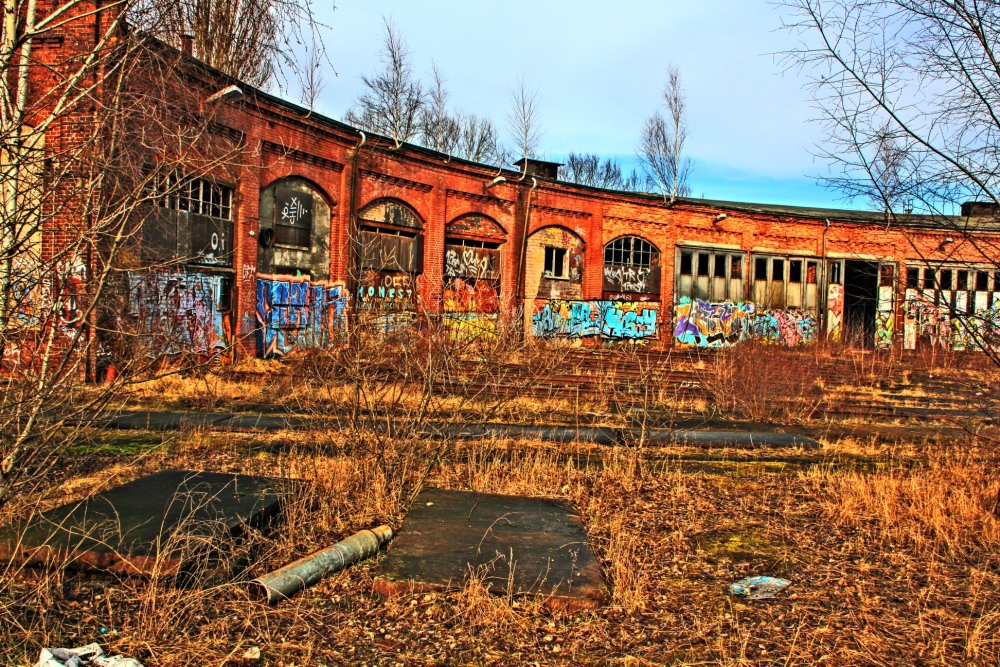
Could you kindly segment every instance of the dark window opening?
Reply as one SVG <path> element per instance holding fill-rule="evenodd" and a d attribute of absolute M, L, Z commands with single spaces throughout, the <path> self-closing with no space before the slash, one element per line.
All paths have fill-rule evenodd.
<path fill-rule="evenodd" d="M 780 259 L 774 259 L 772 262 L 772 274 L 771 279 L 775 281 L 784 280 L 784 260 Z"/>
<path fill-rule="evenodd" d="M 716 255 L 714 259 L 714 276 L 724 278 L 726 275 L 726 255 Z"/>
<path fill-rule="evenodd" d="M 546 247 L 544 261 L 544 276 L 551 278 L 564 278 L 568 277 L 566 272 L 567 266 L 566 258 L 568 250 L 565 248 Z"/>
<path fill-rule="evenodd" d="M 681 275 L 692 275 L 693 270 L 692 267 L 693 262 L 692 261 L 693 257 L 691 252 L 686 251 L 682 251 L 680 261 L 680 271 Z"/>
<path fill-rule="evenodd" d="M 961 270 L 957 272 L 957 290 L 968 290 L 968 279 L 969 273 L 965 270 Z"/>
<path fill-rule="evenodd" d="M 706 253 L 698 253 L 698 268 L 697 270 L 698 276 L 709 276 L 709 255 Z"/>
<path fill-rule="evenodd" d="M 879 286 L 893 286 L 895 273 L 895 267 L 891 264 L 882 264 L 880 267 L 880 279 Z"/>
<path fill-rule="evenodd" d="M 935 277 L 933 269 L 925 268 L 923 276 L 923 285 L 924 289 L 934 289 L 935 285 Z"/>
<path fill-rule="evenodd" d="M 976 275 L 976 284 L 975 289 L 978 291 L 989 291 L 989 274 L 985 271 L 978 271 Z"/>
<path fill-rule="evenodd" d="M 948 290 L 952 289 L 952 270 L 944 270 L 940 272 L 940 289 L 944 290 Z"/>
<path fill-rule="evenodd" d="M 285 185 L 279 185 L 275 188 L 274 209 L 274 239 L 277 244 L 293 246 L 307 249 L 311 247 L 311 240 L 315 200 L 311 194 Z"/>
<path fill-rule="evenodd" d="M 767 262 L 766 258 L 756 258 L 754 266 L 754 281 L 765 281 L 767 278 Z"/>
<path fill-rule="evenodd" d="M 907 272 L 906 287 L 909 289 L 915 289 L 919 288 L 920 276 L 920 268 L 908 267 Z"/>
<path fill-rule="evenodd" d="M 730 277 L 734 279 L 742 279 L 742 258 L 737 256 L 732 256 L 730 264 Z"/>
<path fill-rule="evenodd" d="M 801 276 L 802 262 L 799 260 L 793 260 L 789 262 L 789 282 L 794 283 L 802 283 L 802 274 Z"/>

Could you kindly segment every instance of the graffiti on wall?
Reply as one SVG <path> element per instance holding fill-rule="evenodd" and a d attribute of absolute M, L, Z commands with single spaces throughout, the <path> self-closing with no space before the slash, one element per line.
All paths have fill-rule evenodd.
<path fill-rule="evenodd" d="M 603 269 L 603 288 L 605 292 L 640 293 L 659 293 L 660 283 L 660 266 L 655 262 L 652 266 L 648 267 L 624 265 L 605 265 Z"/>
<path fill-rule="evenodd" d="M 448 244 L 445 249 L 445 266 L 444 273 L 446 277 L 492 278 L 497 276 L 499 264 L 499 249 L 471 247 Z"/>
<path fill-rule="evenodd" d="M 793 346 L 811 343 L 817 339 L 818 327 L 815 317 L 811 312 L 797 309 L 759 309 L 752 303 L 740 303 L 728 302 L 714 303 L 682 297 L 675 309 L 674 339 L 681 347 L 726 347 L 751 338 L 769 343 Z"/>
<path fill-rule="evenodd" d="M 457 277 L 447 278 L 444 287 L 444 311 L 451 313 L 496 313 L 499 309 L 499 300 L 497 286 L 494 281 L 478 280 L 470 280 Z"/>
<path fill-rule="evenodd" d="M 85 285 L 87 278 L 87 267 L 81 259 L 75 258 L 63 262 L 59 262 L 56 267 L 58 283 L 59 305 L 57 316 L 57 327 L 68 337 L 73 338 L 79 333 L 82 322 L 83 314 L 82 300 L 85 292 Z"/>
<path fill-rule="evenodd" d="M 137 318 L 141 330 L 148 335 L 150 353 L 156 355 L 189 352 L 208 354 L 228 348 L 232 342 L 228 313 L 220 308 L 225 287 L 224 276 L 193 271 L 180 270 L 129 274 L 129 313 Z"/>
<path fill-rule="evenodd" d="M 497 315 L 472 312 L 451 312 L 444 314 L 442 321 L 449 339 L 454 342 L 469 342 L 479 340 L 491 340 L 496 337 L 497 327 Z"/>
<path fill-rule="evenodd" d="M 947 305 L 934 303 L 931 296 L 914 289 L 907 289 L 905 297 L 903 313 L 904 349 L 913 350 L 922 342 L 930 346 L 957 351 L 977 351 L 987 347 L 994 349 L 1000 348 L 1000 301 L 989 307 L 979 308 L 971 313 L 952 313 Z"/>
<path fill-rule="evenodd" d="M 738 303 L 730 302 L 714 303 L 682 297 L 675 309 L 674 328 L 674 337 L 679 345 L 697 347 L 722 347 L 734 344 L 748 337 L 749 328 L 748 319 L 757 311 L 752 303 Z"/>
<path fill-rule="evenodd" d="M 358 310 L 395 311 L 412 311 L 416 309 L 416 293 L 414 287 L 414 279 L 411 274 L 402 272 L 386 272 L 368 271 L 359 283 L 357 294 Z"/>
<path fill-rule="evenodd" d="M 875 344 L 878 349 L 886 349 L 891 347 L 893 335 L 895 318 L 893 311 L 877 311 L 875 321 Z"/>
<path fill-rule="evenodd" d="M 532 332 L 537 337 L 565 337 L 576 338 L 599 336 L 606 338 L 631 340 L 657 337 L 657 311 L 649 302 L 601 301 L 536 300 L 532 320 Z"/>
<path fill-rule="evenodd" d="M 300 278 L 259 276 L 257 280 L 257 294 L 256 329 L 258 354 L 265 358 L 284 355 L 296 349 L 329 347 L 338 340 L 343 321 L 346 296 L 342 286 Z"/>
<path fill-rule="evenodd" d="M 836 342 L 841 339 L 842 332 L 844 305 L 844 295 L 843 286 L 839 284 L 830 284 L 828 290 L 828 310 L 827 333 L 829 339 Z"/>

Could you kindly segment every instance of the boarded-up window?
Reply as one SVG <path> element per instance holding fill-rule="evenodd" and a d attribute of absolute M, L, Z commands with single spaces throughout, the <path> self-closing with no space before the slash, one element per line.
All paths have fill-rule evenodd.
<path fill-rule="evenodd" d="M 382 230 L 361 230 L 360 235 L 361 268 L 366 270 L 387 271 L 400 271 L 410 273 L 421 273 L 423 266 L 423 238 L 421 234 L 409 235 Z"/>
<path fill-rule="evenodd" d="M 422 225 L 414 213 L 405 206 L 399 203 L 391 201 L 379 201 L 367 206 L 358 215 L 359 221 L 374 223 L 378 225 L 387 225 L 392 227 L 412 229 L 421 229 Z"/>
<path fill-rule="evenodd" d="M 274 224 L 275 242 L 279 244 L 307 248 L 311 247 L 311 237 L 314 208 L 314 200 L 312 195 L 284 185 L 280 185 L 275 188 Z"/>
<path fill-rule="evenodd" d="M 498 247 L 485 247 L 486 243 L 479 243 L 468 241 L 464 241 L 445 243 L 445 257 L 444 276 L 449 277 L 495 279 L 499 277 L 500 265 L 500 252 Z"/>

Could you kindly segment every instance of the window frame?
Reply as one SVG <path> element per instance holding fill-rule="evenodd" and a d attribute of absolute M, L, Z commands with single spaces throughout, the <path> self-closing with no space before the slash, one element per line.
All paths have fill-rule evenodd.
<path fill-rule="evenodd" d="M 569 280 L 569 248 L 558 246 L 544 245 L 543 270 L 543 277 L 552 280 Z M 552 264 L 556 264 L 556 257 L 559 257 L 558 263 L 561 264 L 562 271 L 560 275 L 556 275 L 555 271 L 548 268 L 550 264 L 550 252 L 551 250 Z"/>
<path fill-rule="evenodd" d="M 747 252 L 737 249 L 690 245 L 678 245 L 675 252 L 674 297 L 677 302 L 682 298 L 686 298 L 714 303 L 730 301 L 741 302 L 745 301 L 747 288 L 746 273 Z M 725 277 L 717 275 L 717 257 L 726 257 Z M 686 277 L 690 282 L 689 288 L 684 287 Z M 734 273 L 733 266 L 738 267 Z M 721 281 L 722 287 L 718 289 Z"/>

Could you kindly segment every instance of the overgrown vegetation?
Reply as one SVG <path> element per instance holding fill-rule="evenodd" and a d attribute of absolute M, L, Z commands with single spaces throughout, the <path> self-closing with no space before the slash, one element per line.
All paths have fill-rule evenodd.
<path fill-rule="evenodd" d="M 321 354 L 185 377 L 170 376 L 137 386 L 129 402 L 224 410 L 269 406 L 316 418 L 309 427 L 265 433 L 215 432 L 193 428 L 168 433 L 85 431 L 78 450 L 37 489 L 3 508 L 3 524 L 163 468 L 200 469 L 299 479 L 278 531 L 252 532 L 236 543 L 217 537 L 214 551 L 230 555 L 237 577 L 219 581 L 215 562 L 179 588 L 170 576 L 158 581 L 76 572 L 62 564 L 45 570 L 0 563 L 0 622 L 9 630 L 0 641 L 0 662 L 27 663 L 41 646 L 78 645 L 92 640 L 153 665 L 240 664 L 247 649 L 260 648 L 263 664 L 777 664 L 992 664 L 1000 662 L 1000 604 L 991 593 L 1000 583 L 997 462 L 988 425 L 975 436 L 937 438 L 925 419 L 910 443 L 888 443 L 885 437 L 829 436 L 821 452 L 657 447 L 641 440 L 626 447 L 461 437 L 440 427 L 546 410 L 548 422 L 560 419 L 555 410 L 580 414 L 579 400 L 551 401 L 531 395 L 576 362 L 566 346 L 513 346 L 511 335 L 459 352 L 429 333 L 409 346 L 360 335 L 347 346 Z M 607 607 L 575 615 L 547 609 L 535 599 L 491 594 L 477 571 L 457 591 L 382 598 L 372 592 L 377 560 L 356 566 L 271 609 L 250 596 L 245 581 L 366 527 L 384 523 L 400 528 L 413 495 L 422 486 L 562 498 L 580 511 L 613 595 Z M 702 377 L 731 378 L 728 408 L 715 396 L 711 415 L 761 409 L 755 418 L 797 418 L 824 427 L 811 401 L 838 388 L 832 380 L 882 393 L 893 382 L 916 392 L 899 368 L 879 366 L 870 357 L 844 358 L 831 371 L 829 350 L 791 350 L 772 346 L 701 357 L 676 353 L 657 364 L 640 348 L 617 355 L 632 371 L 604 379 L 603 399 L 589 403 L 611 424 L 670 427 L 669 373 L 701 366 Z M 727 584 L 753 573 L 792 579 L 788 594 L 772 602 L 746 604 L 726 596 Z M 802 402 L 768 413 L 767 391 L 810 390 Z M 523 384 L 517 368 L 528 366 L 537 385 Z M 910 364 L 910 379 L 927 370 Z"/>

